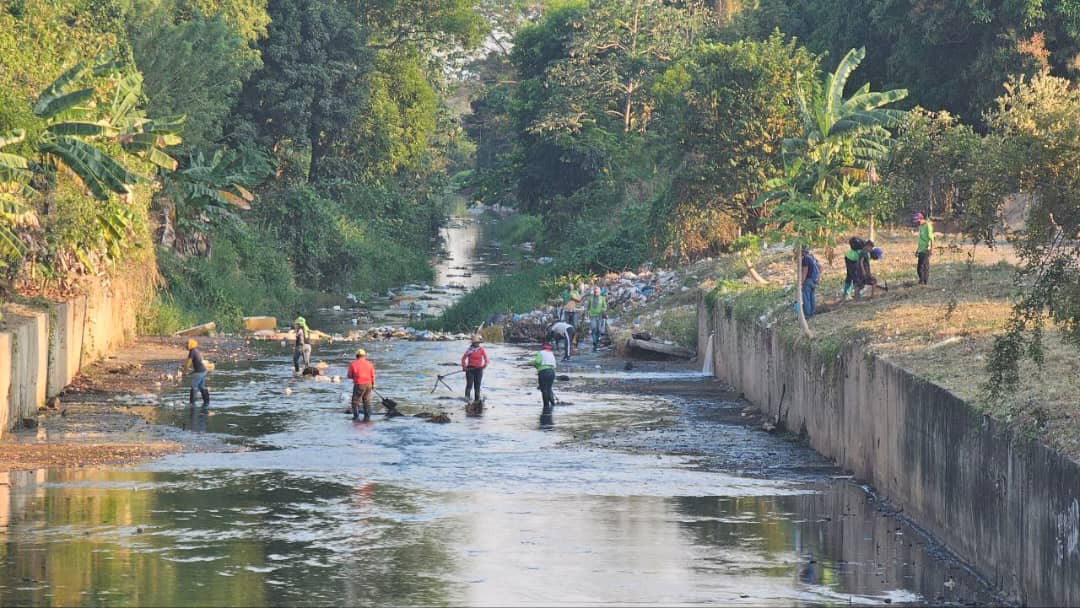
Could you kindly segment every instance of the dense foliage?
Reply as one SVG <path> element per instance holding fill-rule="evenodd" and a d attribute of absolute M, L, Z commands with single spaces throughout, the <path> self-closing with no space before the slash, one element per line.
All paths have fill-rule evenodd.
<path fill-rule="evenodd" d="M 1033 0 L 1006 2 L 859 0 L 660 1 L 573 0 L 553 3 L 537 18 L 472 66 L 479 83 L 465 127 L 477 146 L 470 193 L 484 202 L 514 205 L 543 222 L 535 238 L 541 251 L 557 255 L 571 269 L 620 269 L 653 257 L 688 261 L 730 248 L 742 251 L 749 268 L 764 238 L 821 246 L 827 257 L 846 231 L 865 222 L 902 220 L 919 210 L 963 231 L 975 241 L 990 243 L 1012 233 L 1024 265 L 1018 276 L 1019 297 L 1011 330 L 1001 341 L 991 366 L 991 392 L 1015 386 L 1019 355 L 1040 356 L 1041 330 L 1048 317 L 1060 324 L 1069 340 L 1076 337 L 1078 276 L 1076 164 L 1076 76 L 1080 70 L 1080 3 Z M 820 65 L 839 66 L 832 74 L 820 74 Z"/>
<path fill-rule="evenodd" d="M 470 149 L 449 106 L 450 73 L 439 60 L 464 54 L 480 42 L 490 28 L 488 18 L 465 0 L 383 0 L 358 4 L 327 0 L 177 0 L 121 2 L 114 0 L 5 0 L 0 3 L 0 259 L 10 289 L 27 294 L 77 289 L 80 275 L 116 272 L 139 257 L 144 268 L 153 233 L 164 280 L 161 321 L 146 321 L 157 330 L 184 320 L 214 318 L 225 329 L 236 325 L 241 313 L 291 313 L 305 290 L 370 292 L 429 275 L 428 252 L 443 216 L 444 196 Z"/>

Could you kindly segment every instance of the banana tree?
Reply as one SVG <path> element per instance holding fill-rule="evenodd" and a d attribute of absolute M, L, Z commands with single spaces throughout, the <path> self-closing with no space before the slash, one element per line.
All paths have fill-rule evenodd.
<path fill-rule="evenodd" d="M 189 235 L 180 234 L 181 240 L 185 237 L 199 238 L 216 218 L 229 217 L 239 210 L 249 210 L 256 196 L 248 189 L 260 184 L 270 174 L 270 166 L 266 158 L 260 154 L 251 152 L 241 153 L 234 150 L 217 150 L 209 157 L 201 150 L 196 150 L 190 155 L 186 168 L 166 173 L 163 180 L 162 195 L 172 206 L 172 213 L 166 212 L 167 220 Z"/>
<path fill-rule="evenodd" d="M 11 153 L 3 152 L 2 148 L 24 142 L 26 135 L 24 130 L 13 130 L 0 136 L 0 267 L 5 266 L 5 259 L 25 253 L 27 247 L 15 232 L 18 227 L 34 227 L 37 223 L 37 218 L 32 202 L 38 193 L 28 185 L 31 174 L 29 163 L 25 157 Z"/>
<path fill-rule="evenodd" d="M 113 194 L 127 195 L 131 186 L 151 180 L 132 171 L 109 151 L 117 146 L 128 156 L 134 156 L 167 170 L 174 170 L 178 164 L 163 149 L 181 143 L 179 133 L 183 123 L 183 118 L 153 120 L 141 115 L 142 77 L 138 71 L 123 68 L 119 63 L 107 60 L 94 65 L 82 61 L 63 73 L 41 93 L 33 109 L 34 115 L 45 122 L 43 131 L 35 143 L 46 167 L 63 167 L 75 175 L 95 198 L 105 201 Z"/>
<path fill-rule="evenodd" d="M 891 135 L 888 129 L 901 121 L 905 112 L 883 107 L 906 97 L 907 91 L 871 92 L 866 84 L 848 98 L 844 99 L 844 90 L 851 75 L 865 56 L 865 49 L 850 50 L 833 73 L 826 76 L 820 87 L 813 88 L 809 100 L 804 92 L 799 95 L 799 108 L 802 121 L 802 137 L 784 140 L 785 174 L 770 183 L 770 190 L 759 197 L 758 207 L 770 202 L 778 203 L 771 211 L 769 222 L 775 232 L 795 247 L 794 254 L 799 303 L 798 312 L 800 324 L 805 334 L 812 337 L 804 312 L 805 308 L 802 295 L 801 248 L 805 246 L 825 247 L 829 256 L 838 235 L 852 226 L 860 212 L 856 199 L 876 161 L 887 153 Z"/>
<path fill-rule="evenodd" d="M 175 170 L 178 163 L 163 150 L 181 142 L 182 118 L 150 119 L 143 115 L 142 77 L 139 72 L 107 58 L 92 62 L 80 62 L 63 73 L 41 92 L 33 108 L 33 115 L 41 121 L 26 142 L 34 154 L 21 162 L 22 169 L 42 173 L 49 183 L 61 172 L 73 175 L 100 204 L 97 208 L 98 243 L 90 243 L 71 252 L 87 270 L 96 270 L 99 258 L 111 259 L 117 256 L 128 239 L 135 215 L 123 199 L 135 185 L 154 181 L 130 169 L 131 162 L 138 159 L 167 171 Z"/>

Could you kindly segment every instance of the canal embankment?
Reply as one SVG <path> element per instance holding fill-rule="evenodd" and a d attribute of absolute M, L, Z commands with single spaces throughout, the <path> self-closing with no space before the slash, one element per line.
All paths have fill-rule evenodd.
<path fill-rule="evenodd" d="M 87 366 L 119 348 L 135 337 L 137 314 L 148 290 L 139 277 L 125 278 L 122 272 L 107 282 L 90 283 L 84 292 L 59 302 L 40 302 L 6 306 L 3 311 L 3 322 L 0 326 L 0 395 L 0 435 L 31 423 L 48 399 L 57 395 Z"/>
<path fill-rule="evenodd" d="M 870 485 L 905 516 L 939 540 L 988 579 L 1010 599 L 1028 605 L 1078 605 L 1080 597 L 1080 468 L 1075 461 L 1010 425 L 984 413 L 945 388 L 875 352 L 862 340 L 814 342 L 785 331 L 774 321 L 775 310 L 749 313 L 746 305 L 730 299 L 702 297 L 698 307 L 699 357 L 711 356 L 709 364 L 717 378 L 729 384 L 778 426 L 804 438 L 813 448 Z"/>

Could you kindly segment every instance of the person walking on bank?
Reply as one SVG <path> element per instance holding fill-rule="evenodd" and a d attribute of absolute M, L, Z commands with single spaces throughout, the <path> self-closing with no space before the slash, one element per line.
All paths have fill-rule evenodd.
<path fill-rule="evenodd" d="M 308 332 L 303 325 L 294 324 L 293 329 L 295 333 L 294 353 L 293 357 L 294 369 L 298 374 L 303 369 L 310 367 L 310 359 L 311 349 L 310 338 Z M 301 361 L 303 362 L 303 367 L 299 366 Z"/>
<path fill-rule="evenodd" d="M 815 257 L 811 254 L 808 246 L 802 246 L 802 253 L 801 267 L 802 277 L 802 287 L 804 314 L 805 318 L 810 318 L 815 314 L 816 308 L 815 295 L 816 297 L 816 286 L 820 273 L 820 267 Z"/>
<path fill-rule="evenodd" d="M 572 324 L 565 322 L 556 322 L 550 326 L 547 332 L 548 339 L 557 343 L 561 339 L 565 341 L 565 354 L 563 360 L 565 362 L 570 360 L 572 342 L 576 331 Z"/>
<path fill-rule="evenodd" d="M 600 287 L 594 287 L 588 303 L 588 311 L 590 318 L 590 330 L 592 341 L 592 351 L 597 352 L 599 345 L 600 337 L 603 332 L 605 323 L 607 318 L 607 306 L 606 297 L 602 295 Z"/>
<path fill-rule="evenodd" d="M 461 365 L 466 377 L 466 386 L 465 395 L 467 401 L 481 401 L 481 386 L 484 370 L 490 362 L 482 345 L 482 337 L 477 334 L 472 337 L 471 345 L 461 357 Z M 473 398 L 469 399 L 471 394 Z"/>
<path fill-rule="evenodd" d="M 576 326 L 576 318 L 578 306 L 582 300 L 582 293 L 575 286 L 571 285 L 564 294 L 563 298 L 564 302 L 563 315 L 563 321 L 570 324 L 572 326 Z"/>
<path fill-rule="evenodd" d="M 373 364 L 367 359 L 365 349 L 361 348 L 355 352 L 356 357 L 348 368 L 347 377 L 353 380 L 353 391 L 351 399 L 352 419 L 357 421 L 362 408 L 363 414 L 363 421 L 368 422 L 370 418 L 371 395 L 375 387 L 375 370 Z"/>
<path fill-rule="evenodd" d="M 913 216 L 913 223 L 919 227 L 919 233 L 917 251 L 917 269 L 918 281 L 920 285 L 928 285 L 930 265 L 930 259 L 935 237 L 932 223 L 922 212 L 916 212 Z"/>
<path fill-rule="evenodd" d="M 188 355 L 182 368 L 181 371 L 186 371 L 189 367 L 192 371 L 191 376 L 191 385 L 189 398 L 190 404 L 193 407 L 196 401 L 196 391 L 200 392 L 204 408 L 209 406 L 210 396 L 206 383 L 206 379 L 208 371 L 207 365 L 198 349 L 198 343 L 193 339 L 189 339 L 187 343 Z"/>
<path fill-rule="evenodd" d="M 556 373 L 557 362 L 551 344 L 545 343 L 541 346 L 541 351 L 537 353 L 530 363 L 537 370 L 538 378 L 538 387 L 541 392 L 543 405 L 542 416 L 550 416 L 555 403 L 553 389 Z"/>

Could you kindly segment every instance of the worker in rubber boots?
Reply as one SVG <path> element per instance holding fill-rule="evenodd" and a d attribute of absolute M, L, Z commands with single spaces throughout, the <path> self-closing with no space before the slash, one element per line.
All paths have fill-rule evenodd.
<path fill-rule="evenodd" d="M 361 348 L 355 352 L 356 357 L 348 368 L 347 377 L 353 380 L 353 391 L 351 399 L 352 418 L 354 421 L 359 419 L 359 411 L 363 410 L 363 421 L 370 421 L 371 394 L 375 387 L 375 370 L 373 365 L 367 358 L 365 349 Z"/>
<path fill-rule="evenodd" d="M 599 347 L 600 338 L 604 330 L 604 325 L 607 318 L 607 303 L 606 298 L 601 292 L 601 287 L 593 287 L 592 294 L 589 299 L 587 308 L 590 319 L 590 330 L 592 341 L 592 352 L 597 352 Z"/>
<path fill-rule="evenodd" d="M 538 387 L 542 394 L 543 407 L 541 416 L 550 416 L 555 403 L 553 388 L 556 373 L 557 361 L 551 344 L 545 342 L 530 363 L 537 371 L 538 377 Z"/>
<path fill-rule="evenodd" d="M 200 392 L 204 408 L 209 406 L 210 396 L 206 383 L 206 378 L 208 371 L 207 365 L 198 349 L 198 343 L 193 339 L 189 339 L 187 343 L 188 353 L 187 357 L 180 371 L 185 371 L 190 368 L 191 370 L 191 385 L 189 399 L 191 407 L 196 404 L 196 391 Z"/>
<path fill-rule="evenodd" d="M 490 362 L 482 345 L 482 336 L 477 334 L 472 337 L 471 344 L 461 358 L 461 365 L 466 377 L 466 384 L 465 395 L 467 401 L 481 402 L 481 386 L 484 370 Z"/>

